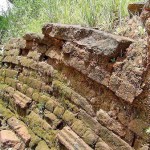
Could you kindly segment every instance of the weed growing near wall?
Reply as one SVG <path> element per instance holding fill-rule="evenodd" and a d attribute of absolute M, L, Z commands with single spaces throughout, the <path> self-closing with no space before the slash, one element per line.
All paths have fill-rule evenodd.
<path fill-rule="evenodd" d="M 97 27 L 101 29 L 110 30 L 115 27 L 115 23 L 121 23 L 123 17 L 128 15 L 127 6 L 129 2 L 135 2 L 140 0 L 13 0 L 13 2 L 15 6 L 12 11 L 10 11 L 8 16 L 6 16 L 7 23 L 7 32 L 4 33 L 3 39 L 4 41 L 8 39 L 8 37 L 16 37 L 21 36 L 26 32 L 40 32 L 41 26 L 46 23 L 51 22 L 63 23 L 68 24 L 79 24 L 83 26 Z"/>

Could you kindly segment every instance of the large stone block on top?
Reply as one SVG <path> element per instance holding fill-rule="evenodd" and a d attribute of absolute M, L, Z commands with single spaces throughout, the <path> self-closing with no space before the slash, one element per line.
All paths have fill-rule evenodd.
<path fill-rule="evenodd" d="M 101 31 L 89 28 L 85 28 L 80 26 L 74 25 L 55 24 L 48 24 L 44 26 L 42 30 L 44 35 L 47 35 L 54 38 L 67 41 L 71 41 L 81 46 L 87 50 L 88 51 L 94 52 L 103 55 L 113 55 L 118 51 L 123 50 L 129 46 L 133 41 L 131 39 L 119 36 L 114 35 Z"/>

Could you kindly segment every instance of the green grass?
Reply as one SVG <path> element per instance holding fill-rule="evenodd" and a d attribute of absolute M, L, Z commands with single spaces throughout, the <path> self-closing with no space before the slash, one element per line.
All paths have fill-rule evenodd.
<path fill-rule="evenodd" d="M 37 1 L 29 0 L 14 0 L 15 8 L 11 11 L 10 11 L 9 15 L 6 20 L 9 22 L 4 24 L 7 24 L 7 33 L 6 31 L 2 39 L 7 40 L 8 38 L 21 36 L 26 32 L 40 32 L 43 25 L 44 24 L 49 22 L 53 22 L 69 24 L 79 24 L 83 26 L 97 27 L 101 29 L 110 30 L 115 27 L 114 26 L 114 22 L 116 21 L 121 23 L 123 17 L 127 16 L 128 14 L 127 7 L 130 2 L 135 2 L 140 0 L 35 0 Z"/>

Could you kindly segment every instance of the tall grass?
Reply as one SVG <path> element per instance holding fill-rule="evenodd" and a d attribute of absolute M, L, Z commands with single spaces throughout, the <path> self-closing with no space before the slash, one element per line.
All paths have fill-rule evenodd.
<path fill-rule="evenodd" d="M 130 2 L 135 2 L 140 0 L 14 0 L 14 3 L 15 7 L 10 11 L 8 16 L 6 16 L 8 22 L 7 27 L 7 31 L 3 37 L 4 40 L 7 40 L 9 36 L 10 37 L 17 37 L 22 35 L 26 32 L 40 32 L 41 30 L 42 25 L 49 22 L 53 22 L 69 24 L 79 24 L 83 26 L 98 27 L 102 29 L 109 30 L 111 30 L 114 26 L 114 22 L 118 22 L 121 23 L 123 17 L 127 16 L 128 15 L 127 6 Z"/>

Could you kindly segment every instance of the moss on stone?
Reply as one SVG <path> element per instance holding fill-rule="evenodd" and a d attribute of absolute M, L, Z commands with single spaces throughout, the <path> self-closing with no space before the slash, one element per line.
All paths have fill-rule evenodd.
<path fill-rule="evenodd" d="M 36 79 L 32 78 L 30 78 L 31 82 L 29 85 L 31 87 L 36 89 L 40 91 L 42 84 L 42 82 Z"/>
<path fill-rule="evenodd" d="M 32 87 L 33 78 L 28 77 L 26 81 L 26 84 L 31 87 Z"/>
<path fill-rule="evenodd" d="M 39 102 L 40 98 L 40 96 L 41 96 L 39 92 L 35 91 L 32 96 L 32 99 L 35 101 Z"/>
<path fill-rule="evenodd" d="M 24 84 L 23 85 L 21 91 L 22 93 L 26 94 L 27 89 L 29 88 L 28 85 Z"/>
<path fill-rule="evenodd" d="M 10 86 L 11 86 L 16 89 L 16 88 L 18 81 L 14 79 L 7 77 L 5 79 L 5 83 Z"/>
<path fill-rule="evenodd" d="M 53 113 L 59 118 L 61 118 L 65 111 L 65 109 L 61 106 L 56 106 L 56 108 L 55 108 Z"/>
<path fill-rule="evenodd" d="M 6 77 L 12 78 L 15 79 L 17 78 L 18 71 L 9 69 L 6 69 L 5 71 Z"/>
<path fill-rule="evenodd" d="M 18 77 L 18 79 L 20 82 L 24 82 L 24 75 L 21 73 Z"/>
<path fill-rule="evenodd" d="M 88 129 L 82 137 L 84 141 L 92 147 L 94 147 L 94 146 L 96 143 L 98 139 L 98 136 L 94 133 L 95 132 L 90 129 Z"/>
<path fill-rule="evenodd" d="M 45 95 L 41 95 L 39 98 L 39 102 L 41 103 L 45 103 L 49 101 L 49 97 Z"/>
<path fill-rule="evenodd" d="M 0 83 L 3 84 L 5 83 L 5 77 L 0 76 Z"/>
<path fill-rule="evenodd" d="M 1 99 L 0 100 L 0 114 L 1 114 L 7 119 L 8 119 L 13 116 L 13 113 L 9 110 L 8 110 Z"/>
<path fill-rule="evenodd" d="M 66 108 L 64 109 L 67 109 L 71 111 L 76 113 L 80 111 L 79 110 L 77 106 L 73 104 L 68 100 L 62 98 L 61 101 L 62 105 Z"/>
<path fill-rule="evenodd" d="M 53 87 L 58 90 L 59 94 L 61 94 L 61 96 L 62 96 L 69 99 L 71 98 L 72 90 L 66 86 L 61 82 L 57 80 L 54 80 L 53 83 Z"/>
<path fill-rule="evenodd" d="M 62 117 L 62 119 L 69 125 L 71 125 L 78 119 L 74 116 L 76 115 L 71 112 L 67 110 L 66 110 Z"/>
<path fill-rule="evenodd" d="M 34 89 L 29 87 L 28 88 L 26 91 L 26 95 L 31 98 L 32 98 L 33 92 L 34 94 Z"/>
<path fill-rule="evenodd" d="M 6 84 L 0 84 L 0 91 L 3 90 L 9 86 Z"/>
<path fill-rule="evenodd" d="M 33 112 L 32 111 L 28 117 L 27 115 L 27 119 L 26 117 L 25 121 L 34 133 L 39 137 L 40 137 L 46 141 L 50 147 L 51 147 L 55 146 L 56 138 L 57 131 L 51 129 L 51 126 L 44 120 L 38 115 Z"/>
<path fill-rule="evenodd" d="M 45 106 L 47 110 L 51 111 L 52 112 L 53 112 L 55 107 L 58 105 L 57 102 L 56 102 L 51 98 L 49 98 L 49 99 Z"/>
<path fill-rule="evenodd" d="M 3 58 L 3 56 L 0 56 L 0 62 L 2 62 Z"/>
<path fill-rule="evenodd" d="M 0 76 L 5 77 L 6 73 L 5 74 L 5 69 L 0 69 Z"/>
<path fill-rule="evenodd" d="M 31 136 L 31 140 L 29 144 L 29 147 L 33 148 L 34 147 L 39 143 L 41 139 L 32 132 L 32 130 L 28 129 L 29 133 Z"/>
<path fill-rule="evenodd" d="M 35 150 L 50 150 L 48 146 L 45 141 L 40 141 L 37 146 Z"/>
<path fill-rule="evenodd" d="M 79 120 L 77 120 L 72 124 L 72 128 L 74 131 L 75 132 L 81 137 L 83 136 L 88 129 L 85 125 L 83 121 L 82 123 L 82 121 L 78 119 Z"/>

